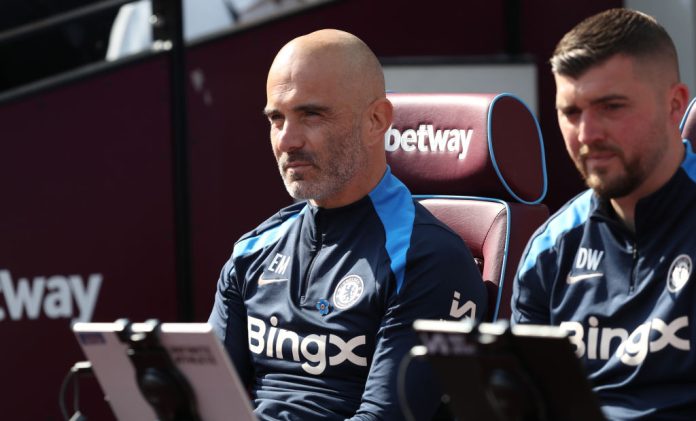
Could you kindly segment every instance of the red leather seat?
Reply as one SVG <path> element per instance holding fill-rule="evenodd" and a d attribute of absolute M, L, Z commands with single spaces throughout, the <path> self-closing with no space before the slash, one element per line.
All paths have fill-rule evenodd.
<path fill-rule="evenodd" d="M 513 278 L 522 252 L 530 236 L 549 216 L 548 209 L 541 202 L 545 196 L 547 183 L 542 139 L 536 119 L 519 99 L 507 94 L 400 94 L 388 94 L 394 106 L 394 123 L 384 137 L 388 161 L 394 174 L 401 179 L 424 206 L 461 236 L 469 247 L 481 270 L 489 295 L 488 321 L 509 317 Z"/>
<path fill-rule="evenodd" d="M 680 124 L 681 133 L 683 138 L 689 139 L 693 147 L 696 142 L 696 97 L 690 103 L 687 108 Z"/>

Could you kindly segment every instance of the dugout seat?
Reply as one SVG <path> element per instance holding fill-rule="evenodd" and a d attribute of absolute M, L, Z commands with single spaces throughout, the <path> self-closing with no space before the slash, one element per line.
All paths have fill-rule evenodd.
<path fill-rule="evenodd" d="M 535 117 L 521 100 L 509 94 L 425 94 L 391 93 L 387 95 L 394 106 L 394 123 L 384 136 L 388 162 L 394 174 L 405 183 L 417 199 L 438 218 L 459 234 L 469 247 L 480 269 L 488 292 L 489 309 L 486 321 L 509 318 L 513 278 L 521 255 L 531 234 L 550 216 L 547 207 L 541 203 L 546 194 L 547 184 L 543 143 L 539 127 Z"/>
<path fill-rule="evenodd" d="M 687 108 L 680 124 L 680 128 L 682 135 L 682 137 L 689 140 L 692 146 L 696 144 L 696 97 L 690 103 Z"/>

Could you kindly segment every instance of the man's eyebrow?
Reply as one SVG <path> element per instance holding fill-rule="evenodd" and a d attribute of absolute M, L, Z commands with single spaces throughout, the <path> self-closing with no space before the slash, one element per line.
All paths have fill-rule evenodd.
<path fill-rule="evenodd" d="M 305 113 L 309 112 L 314 113 L 324 113 L 328 112 L 332 109 L 328 106 L 316 104 L 303 104 L 295 107 L 293 109 L 294 112 Z M 282 114 L 278 109 L 274 108 L 265 108 L 263 111 L 263 115 L 268 117 L 274 114 L 278 113 Z"/>
<path fill-rule="evenodd" d="M 567 113 L 574 110 L 578 109 L 577 105 L 573 103 L 567 104 L 562 104 L 556 103 L 555 106 L 556 110 L 563 111 L 561 112 Z"/>
<path fill-rule="evenodd" d="M 325 113 L 329 111 L 330 111 L 330 107 L 324 105 L 314 104 L 303 104 L 294 108 L 293 110 L 297 112 L 301 112 L 306 113 L 306 112 L 319 113 Z"/>
<path fill-rule="evenodd" d="M 610 94 L 598 98 L 592 99 L 590 102 L 591 105 L 601 104 L 613 101 L 625 101 L 629 99 L 627 96 L 619 94 Z M 571 111 L 579 108 L 577 105 L 573 103 L 569 104 L 556 104 L 556 109 L 562 111 Z"/>
<path fill-rule="evenodd" d="M 598 104 L 619 100 L 628 100 L 628 97 L 624 95 L 618 94 L 610 94 L 595 99 L 591 101 L 591 104 Z"/>
<path fill-rule="evenodd" d="M 263 115 L 267 117 L 268 117 L 273 114 L 278 113 L 278 110 L 276 109 L 268 108 L 264 108 L 263 111 Z"/>

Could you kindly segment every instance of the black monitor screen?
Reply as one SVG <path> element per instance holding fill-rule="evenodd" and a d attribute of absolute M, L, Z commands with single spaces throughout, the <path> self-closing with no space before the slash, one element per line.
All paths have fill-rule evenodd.
<path fill-rule="evenodd" d="M 439 377 L 451 410 L 458 418 L 468 420 L 576 420 L 581 421 L 604 420 L 596 397 L 591 390 L 582 365 L 575 355 L 565 333 L 557 327 L 524 325 L 510 327 L 506 322 L 477 324 L 466 322 L 456 322 L 420 320 L 413 324 L 423 345 L 413 348 L 412 355 L 426 356 Z"/>

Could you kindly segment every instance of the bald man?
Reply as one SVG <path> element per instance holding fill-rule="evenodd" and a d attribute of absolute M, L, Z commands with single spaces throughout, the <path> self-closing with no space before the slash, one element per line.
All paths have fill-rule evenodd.
<path fill-rule="evenodd" d="M 689 98 L 687 86 L 680 82 L 676 50 L 667 32 L 651 16 L 625 9 L 611 9 L 583 21 L 561 39 L 550 61 L 556 82 L 556 104 L 559 124 L 569 153 L 590 189 L 571 200 L 533 236 L 521 261 L 513 289 L 513 323 L 556 324 L 567 330 L 577 354 L 583 362 L 609 420 L 646 419 L 696 420 L 696 280 L 692 274 L 696 250 L 696 157 L 689 142 L 681 139 L 679 125 Z"/>
<path fill-rule="evenodd" d="M 349 33 L 324 29 L 292 40 L 279 51 L 268 74 L 266 115 L 270 124 L 271 145 L 287 192 L 299 202 L 284 209 L 241 238 L 221 273 L 210 321 L 251 390 L 256 413 L 263 419 L 314 420 L 372 420 L 431 419 L 439 403 L 440 394 L 429 367 L 421 361 L 406 366 L 405 401 L 398 400 L 398 373 L 401 360 L 417 342 L 411 323 L 418 318 L 453 320 L 487 314 L 484 286 L 472 257 L 462 240 L 414 201 L 406 187 L 391 174 L 385 160 L 384 135 L 392 120 L 392 106 L 385 96 L 384 76 L 377 58 L 363 42 Z M 464 316 L 458 309 L 471 308 Z"/>

